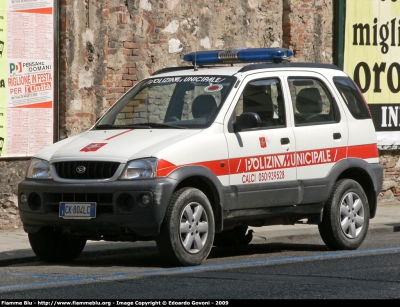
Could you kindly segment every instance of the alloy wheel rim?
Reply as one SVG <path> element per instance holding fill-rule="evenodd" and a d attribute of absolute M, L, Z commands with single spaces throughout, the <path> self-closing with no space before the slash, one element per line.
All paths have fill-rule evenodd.
<path fill-rule="evenodd" d="M 342 199 L 340 205 L 340 222 L 341 228 L 346 237 L 353 239 L 357 237 L 362 230 L 365 222 L 364 217 L 364 205 L 362 201 L 358 195 L 353 192 L 348 192 Z"/>
<path fill-rule="evenodd" d="M 180 219 L 180 237 L 181 243 L 185 250 L 190 253 L 197 253 L 201 251 L 206 243 L 207 238 L 209 229 L 208 224 L 208 217 L 206 212 L 202 205 L 197 202 L 191 202 L 186 206 L 182 212 Z"/>

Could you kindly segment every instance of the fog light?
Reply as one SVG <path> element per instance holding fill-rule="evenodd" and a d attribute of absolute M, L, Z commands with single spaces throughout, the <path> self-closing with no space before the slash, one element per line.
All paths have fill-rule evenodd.
<path fill-rule="evenodd" d="M 142 201 L 143 205 L 147 206 L 148 205 L 151 203 L 151 199 L 150 196 L 146 195 L 143 195 L 142 197 Z"/>
<path fill-rule="evenodd" d="M 26 203 L 28 199 L 26 194 L 22 193 L 20 196 L 20 199 L 21 203 Z"/>
<path fill-rule="evenodd" d="M 124 194 L 119 195 L 117 199 L 117 204 L 121 210 L 123 212 L 127 213 L 132 212 L 132 211 L 134 208 L 134 200 L 131 195 L 127 193 L 122 193 Z"/>
<path fill-rule="evenodd" d="M 29 196 L 28 200 L 28 204 L 31 210 L 36 211 L 40 209 L 41 207 L 41 197 L 36 193 L 31 193 Z"/>

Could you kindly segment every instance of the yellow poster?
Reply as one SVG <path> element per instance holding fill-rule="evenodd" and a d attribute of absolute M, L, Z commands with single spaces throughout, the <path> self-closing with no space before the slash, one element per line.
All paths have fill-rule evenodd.
<path fill-rule="evenodd" d="M 395 149 L 400 148 L 400 70 L 400 0 L 346 0 L 345 25 L 344 70 L 350 75 L 360 88 L 370 108 L 377 133 L 379 148 L 384 149 Z"/>

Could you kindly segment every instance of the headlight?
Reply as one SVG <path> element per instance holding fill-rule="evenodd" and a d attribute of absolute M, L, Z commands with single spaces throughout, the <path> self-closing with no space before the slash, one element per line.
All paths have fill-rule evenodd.
<path fill-rule="evenodd" d="M 123 179 L 135 179 L 152 178 L 156 176 L 157 164 L 157 159 L 155 158 L 144 158 L 146 159 L 141 159 L 135 160 L 128 162 L 120 178 Z"/>
<path fill-rule="evenodd" d="M 27 178 L 44 179 L 52 179 L 52 176 L 50 170 L 50 166 L 49 162 L 41 159 L 33 158 L 32 157 L 26 176 Z"/>

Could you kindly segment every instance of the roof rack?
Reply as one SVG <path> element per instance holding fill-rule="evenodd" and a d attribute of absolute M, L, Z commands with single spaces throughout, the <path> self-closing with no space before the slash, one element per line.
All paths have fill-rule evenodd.
<path fill-rule="evenodd" d="M 152 76 L 155 75 L 163 73 L 174 72 L 174 71 L 185 70 L 194 69 L 194 66 L 181 66 L 177 67 L 170 67 L 161 69 L 151 74 Z"/>
<path fill-rule="evenodd" d="M 283 68 L 288 67 L 319 68 L 333 69 L 338 70 L 342 70 L 335 65 L 331 64 L 323 63 L 299 62 L 274 62 L 270 61 L 268 62 L 258 63 L 254 63 L 248 64 L 240 68 L 237 72 L 244 72 L 257 69 L 270 68 L 275 68 L 279 67 Z M 153 76 L 166 73 L 182 70 L 188 70 L 192 69 L 195 70 L 198 68 L 206 68 L 225 67 L 221 65 L 217 65 L 214 63 L 208 63 L 206 64 L 201 64 L 198 66 L 180 66 L 163 68 L 151 74 Z M 227 64 L 246 64 L 242 62 L 237 62 L 235 63 L 224 63 Z M 216 64 L 221 64 L 220 62 Z"/>
<path fill-rule="evenodd" d="M 278 63 L 264 63 L 250 64 L 245 66 L 241 68 L 238 72 L 244 72 L 252 70 L 267 68 L 278 68 L 276 67 L 283 68 L 287 67 L 289 68 L 294 67 L 315 68 L 324 68 L 328 69 L 341 70 L 336 65 L 324 63 L 299 62 L 282 62 Z"/>
<path fill-rule="evenodd" d="M 151 76 L 157 75 L 159 74 L 177 71 L 184 70 L 189 70 L 191 69 L 196 70 L 199 68 L 213 68 L 220 67 L 224 67 L 226 66 L 218 65 L 211 65 L 211 64 L 209 65 L 190 66 L 180 66 L 164 68 L 157 71 L 151 74 Z"/>

